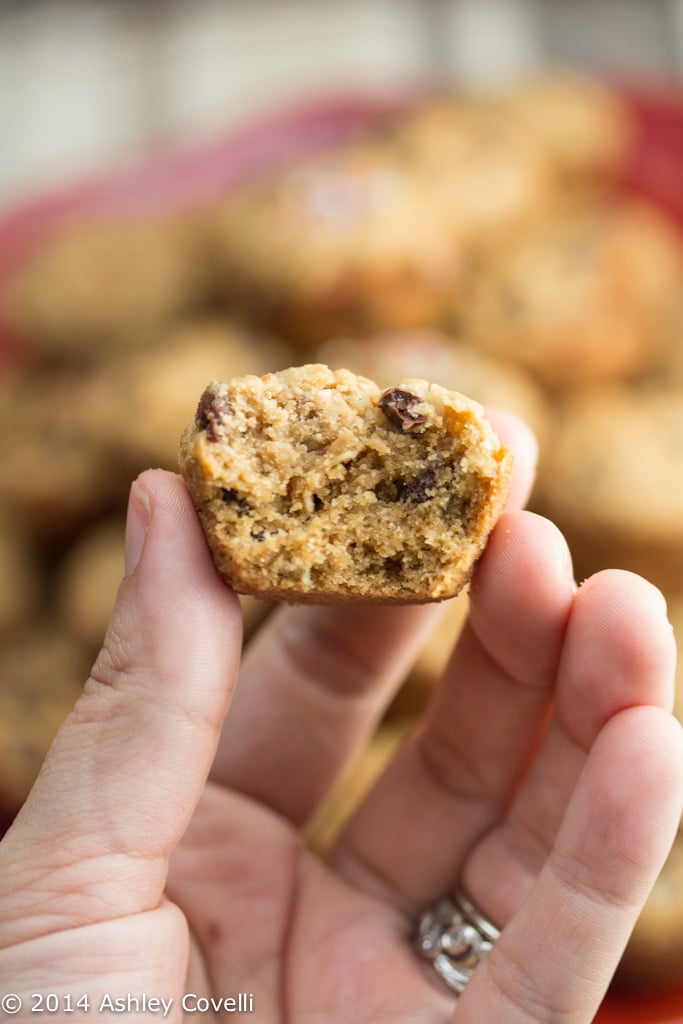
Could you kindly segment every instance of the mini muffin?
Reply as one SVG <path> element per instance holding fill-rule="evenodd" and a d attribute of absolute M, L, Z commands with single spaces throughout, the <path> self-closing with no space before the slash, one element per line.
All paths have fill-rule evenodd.
<path fill-rule="evenodd" d="M 427 194 L 435 197 L 444 229 L 476 252 L 487 249 L 546 205 L 555 183 L 545 148 L 528 132 L 520 131 L 505 104 L 480 96 L 441 96 L 419 105 L 400 122 L 389 139 L 398 156 Z"/>
<path fill-rule="evenodd" d="M 297 165 L 270 179 L 257 182 L 214 212 L 215 249 L 227 299 L 249 318 L 266 323 L 298 344 L 309 345 L 339 334 L 372 332 L 384 328 L 409 328 L 442 321 L 466 275 L 468 256 L 458 238 L 445 228 L 439 203 L 385 143 L 355 144 Z"/>
<path fill-rule="evenodd" d="M 570 72 L 555 70 L 533 77 L 511 88 L 502 99 L 508 118 L 542 145 L 550 161 L 564 179 L 574 179 L 603 177 L 616 171 L 627 157 L 634 142 L 634 127 L 632 114 L 615 88 L 597 78 Z"/>
<path fill-rule="evenodd" d="M 103 445 L 130 478 L 149 466 L 173 469 L 177 468 L 177 438 L 194 412 L 196 396 L 212 377 L 228 378 L 249 373 L 261 374 L 286 367 L 292 360 L 285 344 L 217 319 L 204 319 L 177 325 L 161 336 L 152 348 L 130 354 L 102 366 L 91 385 L 91 393 L 101 395 L 101 408 L 108 413 L 100 417 L 101 439 Z"/>
<path fill-rule="evenodd" d="M 448 389 L 464 393 L 479 403 L 513 412 L 530 425 L 542 448 L 548 430 L 550 413 L 543 392 L 530 374 L 510 363 L 505 363 L 452 336 L 436 331 L 424 331 L 407 334 L 388 333 L 357 339 L 335 339 L 325 343 L 317 350 L 318 360 L 335 368 L 345 368 L 376 381 L 382 387 L 387 387 L 396 379 L 423 377 Z"/>
<path fill-rule="evenodd" d="M 104 394 L 101 402 L 96 402 L 90 388 L 92 378 L 89 374 L 76 371 L 64 371 L 59 373 L 27 373 L 0 381 L 0 430 L 7 441 L 5 454 L 0 463 L 0 504 L 28 530 L 39 536 L 53 540 L 69 535 L 94 514 L 108 507 L 125 493 L 126 482 L 107 458 L 101 441 L 99 422 L 113 396 Z"/>
<path fill-rule="evenodd" d="M 181 438 L 180 468 L 199 512 L 218 570 L 235 590 L 266 598 L 324 603 L 347 602 L 416 603 L 453 597 L 466 582 L 506 499 L 512 459 L 483 417 L 481 407 L 465 397 L 419 380 L 404 380 L 384 392 L 370 380 L 319 364 L 292 368 L 281 373 L 212 383 L 203 394 L 194 420 Z"/>
<path fill-rule="evenodd" d="M 42 586 L 41 575 L 37 559 L 25 534 L 20 523 L 0 508 L 0 636 L 18 626 L 27 616 L 35 611 L 40 601 Z"/>
<path fill-rule="evenodd" d="M 42 621 L 18 632 L 0 647 L 0 810 L 10 816 L 18 810 L 28 794 L 56 732 L 73 706 L 83 686 L 89 669 L 88 660 L 80 648 L 64 636 L 51 623 Z"/>
<path fill-rule="evenodd" d="M 464 316 L 466 335 L 475 343 L 500 358 L 516 361 L 549 387 L 564 388 L 592 381 L 634 377 L 658 360 L 663 331 L 683 286 L 683 247 L 673 228 L 654 210 L 642 204 L 628 201 L 606 201 L 565 205 L 531 223 L 499 251 L 475 283 Z"/>
<path fill-rule="evenodd" d="M 101 646 L 113 608 L 118 588 L 124 576 L 124 548 L 125 528 L 122 516 L 117 515 L 101 521 L 82 533 L 62 560 L 57 572 L 55 586 L 55 604 L 60 620 L 69 635 L 95 655 Z"/>
<path fill-rule="evenodd" d="M 131 214 L 100 216 L 66 222 L 36 248 L 35 252 L 20 265 L 8 285 L 5 314 L 10 324 L 27 340 L 35 352 L 46 356 L 73 358 L 143 342 L 168 321 L 194 307 L 206 289 L 204 259 L 199 227 L 191 218 Z"/>
<path fill-rule="evenodd" d="M 557 432 L 541 474 L 538 496 L 539 507 L 564 530 L 575 558 L 578 579 L 606 567 L 625 568 L 640 573 L 665 589 L 680 586 L 683 570 L 683 391 L 642 393 L 636 389 L 593 390 L 566 403 L 559 420 Z"/>
<path fill-rule="evenodd" d="M 656 389 L 683 388 L 683 286 L 679 289 L 678 300 L 672 306 L 669 317 L 663 325 L 662 340 L 658 357 L 646 374 L 642 377 L 640 382 L 646 387 Z"/>

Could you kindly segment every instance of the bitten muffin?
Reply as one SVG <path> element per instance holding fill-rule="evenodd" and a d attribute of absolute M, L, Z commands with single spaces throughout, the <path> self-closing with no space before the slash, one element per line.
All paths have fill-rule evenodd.
<path fill-rule="evenodd" d="M 442 322 L 467 271 L 468 256 L 459 238 L 447 229 L 439 201 L 385 143 L 359 143 L 292 167 L 274 178 L 256 182 L 214 211 L 215 252 L 227 300 L 249 319 L 266 324 L 300 345 L 310 345 L 340 334 L 370 332 L 385 328 L 407 328 Z"/>
<path fill-rule="evenodd" d="M 467 580 L 504 503 L 509 485 L 511 457 L 483 418 L 481 407 L 467 398 L 421 380 L 406 380 L 383 392 L 375 383 L 345 370 L 333 371 L 319 363 L 259 377 L 249 376 L 228 383 L 212 382 L 202 395 L 195 419 L 181 439 L 180 468 L 197 508 L 219 571 L 235 590 L 256 596 L 298 602 L 340 603 L 345 602 L 414 603 L 445 599 L 457 593 Z"/>
<path fill-rule="evenodd" d="M 607 390 L 593 390 L 566 403 L 558 419 L 558 429 L 541 472 L 537 500 L 541 510 L 558 524 L 568 538 L 579 578 L 608 567 L 624 568 L 640 573 L 664 589 L 680 587 L 683 568 L 683 390 L 645 393 L 633 388 L 614 388 Z"/>
<path fill-rule="evenodd" d="M 464 313 L 456 304 L 455 316 L 470 340 L 497 357 L 514 361 L 537 376 L 543 384 L 558 389 L 589 382 L 634 377 L 657 361 L 672 310 L 683 289 L 683 246 L 672 226 L 657 212 L 641 203 L 613 200 L 565 204 L 530 223 L 497 252 L 474 285 Z"/>

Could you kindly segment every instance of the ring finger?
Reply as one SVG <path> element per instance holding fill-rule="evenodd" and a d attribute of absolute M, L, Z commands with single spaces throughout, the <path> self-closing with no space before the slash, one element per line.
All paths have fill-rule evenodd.
<path fill-rule="evenodd" d="M 580 588 L 574 601 L 559 667 L 553 715 L 534 763 L 507 816 L 475 847 L 463 869 L 463 884 L 483 910 L 503 921 L 510 918 L 533 882 L 552 848 L 572 793 L 591 748 L 605 724 L 622 710 L 639 705 L 652 705 L 670 711 L 673 701 L 675 652 L 660 593 L 646 581 L 628 572 L 606 571 L 595 575 Z M 632 629 L 632 622 L 639 622 L 638 631 Z"/>

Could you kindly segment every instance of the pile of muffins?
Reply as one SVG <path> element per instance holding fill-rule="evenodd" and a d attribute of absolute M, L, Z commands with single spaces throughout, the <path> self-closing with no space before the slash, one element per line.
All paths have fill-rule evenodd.
<path fill-rule="evenodd" d="M 494 95 L 442 95 L 423 100 L 364 135 L 252 181 L 222 198 L 155 213 L 108 211 L 63 221 L 19 263 L 0 291 L 0 317 L 22 341 L 20 355 L 0 374 L 0 422 L 7 442 L 0 474 L 0 809 L 9 820 L 23 801 L 55 731 L 71 706 L 101 641 L 122 573 L 123 521 L 129 482 L 148 465 L 176 469 L 178 440 L 207 381 L 318 361 L 366 375 L 387 387 L 404 377 L 421 377 L 521 415 L 533 428 L 540 444 L 539 477 L 530 506 L 555 520 L 569 539 L 579 580 L 606 566 L 636 570 L 663 588 L 679 639 L 683 629 L 683 236 L 663 211 L 614 187 L 635 138 L 629 110 L 611 90 L 590 79 L 554 74 Z M 339 786 L 312 830 L 311 844 L 322 849 L 427 700 L 468 611 L 465 594 L 446 605 L 440 626 L 421 654 L 373 744 Z M 625 981 L 653 987 L 683 975 L 683 841 L 682 835 L 627 952 L 621 973 Z M 244 600 L 247 644 L 272 607 Z M 683 678 L 678 678 L 678 710 L 683 716 Z"/>

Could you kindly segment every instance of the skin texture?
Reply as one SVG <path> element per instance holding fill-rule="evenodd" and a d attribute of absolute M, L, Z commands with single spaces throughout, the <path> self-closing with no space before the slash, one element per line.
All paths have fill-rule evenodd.
<path fill-rule="evenodd" d="M 344 830 L 325 863 L 305 852 L 300 835 L 329 787 L 381 715 L 439 608 L 287 608 L 277 613 L 247 654 L 236 690 L 241 633 L 237 599 L 217 577 L 187 493 L 178 477 L 159 471 L 144 473 L 132 487 L 127 528 L 127 569 L 104 646 L 82 695 L 52 749 L 29 799 L 0 846 L 0 987 L 25 997 L 17 1021 L 30 1020 L 30 992 L 88 994 L 97 1009 L 104 994 L 144 993 L 174 1001 L 166 1020 L 183 1020 L 182 993 L 220 997 L 249 992 L 259 1022 L 460 1024 L 592 1021 L 637 915 L 671 845 L 682 806 L 683 755 L 680 729 L 669 712 L 673 694 L 674 645 L 661 596 L 649 583 L 623 572 L 603 572 L 576 590 L 565 542 L 552 524 L 519 509 L 530 487 L 533 444 L 521 428 L 503 417 L 494 425 L 517 454 L 515 487 L 472 582 L 472 614 L 431 708 Z M 409 936 L 420 906 L 442 894 L 462 876 L 473 898 L 505 931 L 457 1004 L 409 949 Z M 131 1012 L 126 1021 L 149 1020 L 149 1014 Z"/>

